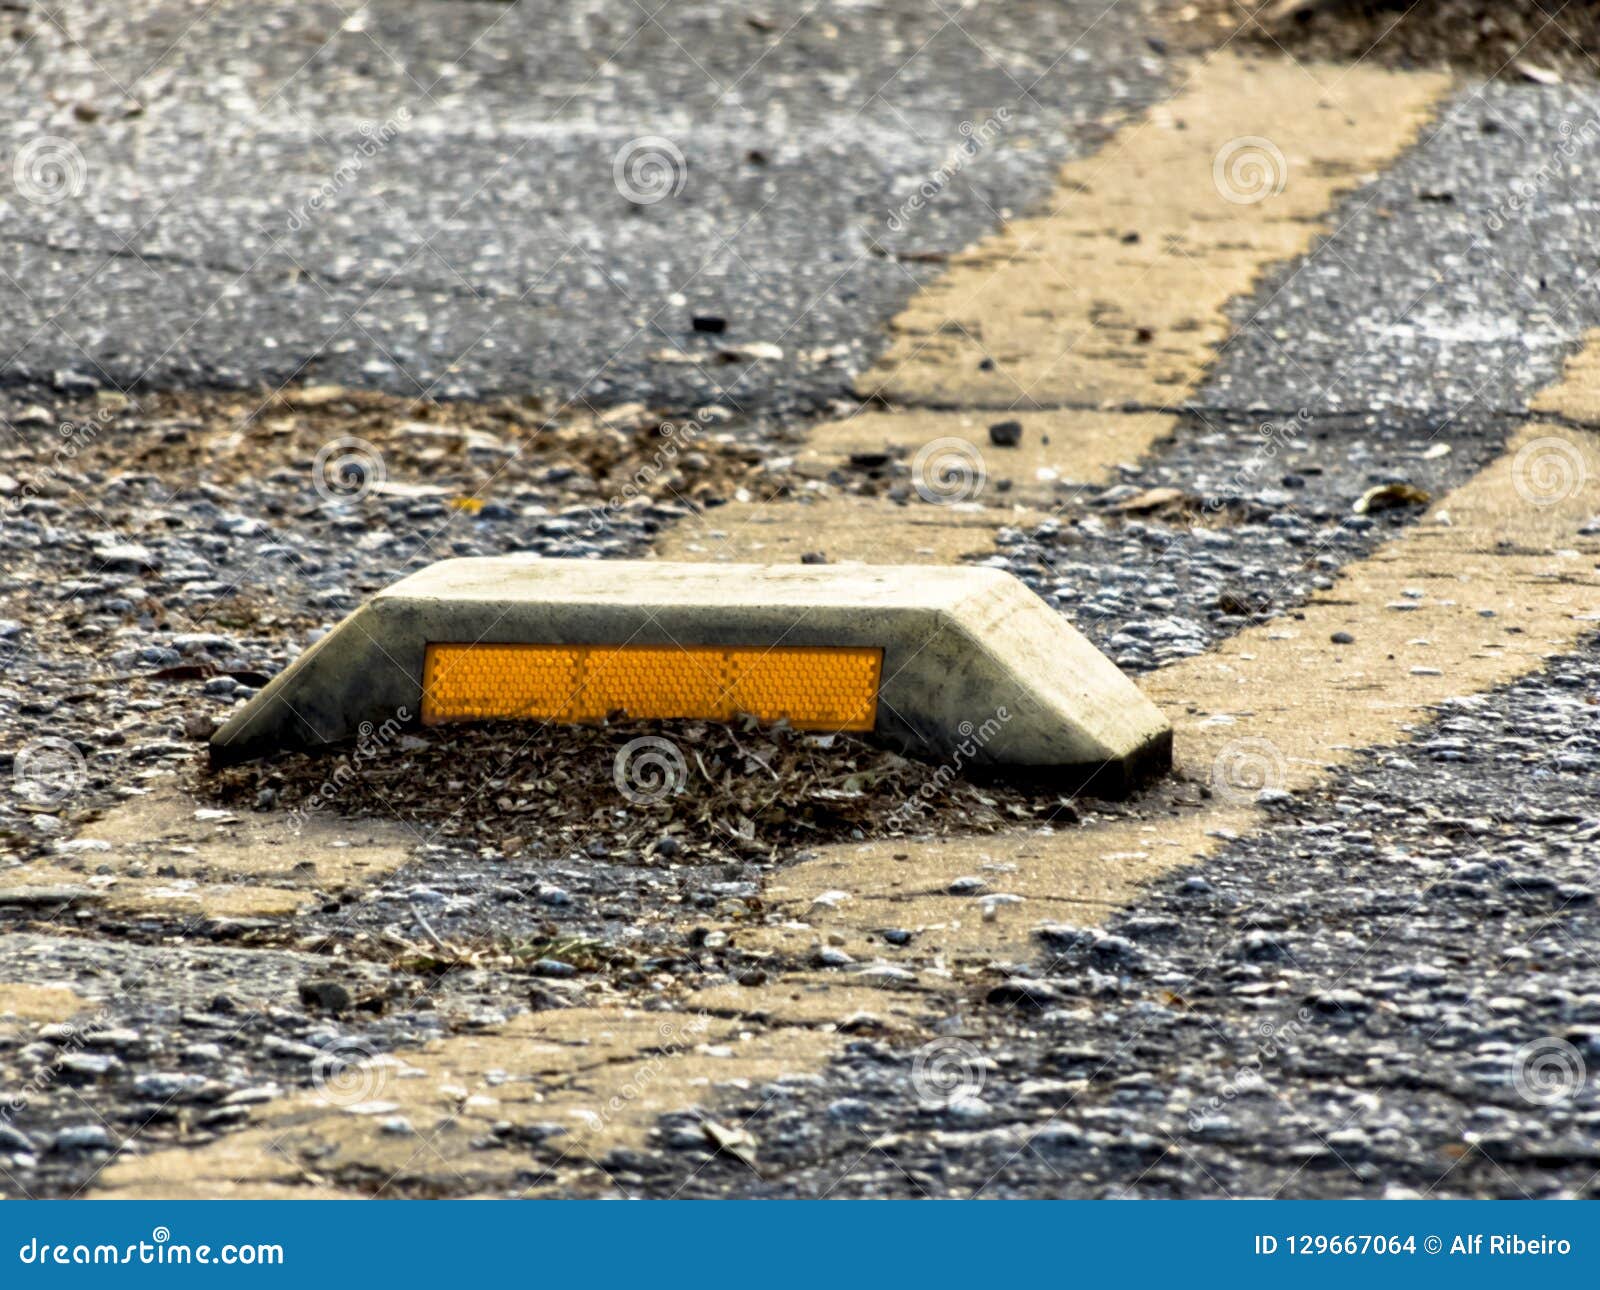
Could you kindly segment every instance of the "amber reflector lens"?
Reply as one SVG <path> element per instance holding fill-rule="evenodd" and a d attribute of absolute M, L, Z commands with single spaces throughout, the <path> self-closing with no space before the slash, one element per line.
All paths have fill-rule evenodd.
<path fill-rule="evenodd" d="M 726 721 L 746 713 L 768 723 L 784 719 L 797 729 L 865 731 L 874 728 L 882 655 L 881 649 L 806 647 L 748 648 L 429 643 L 425 657 L 422 712 L 424 724 L 491 719 L 531 719 L 569 723 L 594 723 L 618 713 L 632 719 L 700 719 Z"/>

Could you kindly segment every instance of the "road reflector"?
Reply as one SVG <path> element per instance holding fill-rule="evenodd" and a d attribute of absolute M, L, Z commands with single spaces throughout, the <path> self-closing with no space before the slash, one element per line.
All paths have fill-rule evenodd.
<path fill-rule="evenodd" d="M 431 643 L 426 646 L 421 713 L 425 726 L 463 720 L 532 719 L 563 723 L 597 723 L 615 715 L 634 720 L 706 719 L 727 722 L 747 713 L 768 724 L 784 720 L 800 730 L 870 731 L 875 725 L 882 649 L 813 647 L 731 648 L 680 646 L 571 646 L 524 644 Z"/>
<path fill-rule="evenodd" d="M 1067 790 L 1117 791 L 1170 765 L 1171 729 L 1158 709 L 1104 656 L 1016 578 L 998 569 L 967 567 L 682 564 L 662 561 L 549 560 L 514 556 L 441 561 L 395 584 L 365 603 L 236 712 L 211 741 L 212 762 L 223 764 L 283 749 L 335 744 L 424 723 L 502 719 L 548 724 L 596 722 L 615 716 L 638 720 L 759 718 L 811 730 L 869 731 L 916 755 L 947 761 L 955 772 L 991 772 L 1043 780 Z"/>

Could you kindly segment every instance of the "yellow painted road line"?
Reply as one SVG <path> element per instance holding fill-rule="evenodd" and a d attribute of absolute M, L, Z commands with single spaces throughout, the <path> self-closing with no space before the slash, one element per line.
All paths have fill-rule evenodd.
<path fill-rule="evenodd" d="M 860 393 L 898 406 L 815 427 L 795 465 L 812 483 L 793 504 L 737 502 L 692 519 L 665 535 L 657 552 L 669 559 L 784 560 L 819 551 L 830 559 L 900 563 L 986 552 L 1000 526 L 1027 523 L 1074 484 L 1103 483 L 1118 463 L 1135 461 L 1177 428 L 1173 410 L 1197 388 L 1229 328 L 1226 303 L 1250 291 L 1273 265 L 1304 255 L 1330 228 L 1327 217 L 1341 194 L 1371 178 L 1409 147 L 1451 86 L 1448 76 L 1241 60 L 1224 52 L 1201 64 L 1175 99 L 1154 107 L 1095 155 L 1067 164 L 1045 212 L 1013 223 L 960 256 L 892 323 L 895 341 L 857 385 Z M 914 476 L 904 504 L 851 494 L 849 456 L 887 449 L 900 453 Z M 1017 448 L 990 447 L 988 425 L 1012 417 L 1025 423 Z M 845 482 L 827 484 L 829 470 L 839 470 Z"/>
<path fill-rule="evenodd" d="M 817 426 L 795 457 L 793 474 L 803 482 L 798 501 L 734 504 L 693 517 L 663 535 L 656 548 L 663 558 L 791 561 L 816 550 L 831 560 L 882 563 L 947 562 L 992 551 L 995 532 L 1002 526 L 1038 523 L 1065 494 L 1085 485 L 1101 485 L 1121 463 L 1132 463 L 1174 428 L 1173 417 L 1155 413 L 1116 414 L 1066 408 L 1023 415 L 1024 433 L 1015 448 L 992 447 L 988 427 L 1011 416 L 989 412 L 887 412 L 868 409 L 850 418 Z M 864 478 L 849 462 L 862 455 L 889 454 L 910 468 L 903 501 L 851 493 L 852 481 Z"/>
<path fill-rule="evenodd" d="M 1365 748 L 1401 744 L 1447 698 L 1492 690 L 1532 671 L 1600 628 L 1600 540 L 1577 531 L 1600 507 L 1600 434 L 1553 425 L 1530 425 L 1513 437 L 1502 456 L 1438 503 L 1408 531 L 1347 568 L 1332 587 L 1291 615 L 1241 633 L 1208 653 L 1157 670 L 1141 682 L 1174 724 L 1177 771 L 1213 796 L 1163 820 L 991 838 L 914 849 L 892 842 L 829 849 L 774 876 L 765 897 L 799 918 L 823 892 L 845 892 L 814 934 L 846 934 L 846 947 L 860 950 L 873 928 L 930 927 L 916 942 L 922 952 L 947 959 L 1025 957 L 1030 929 L 1045 917 L 1076 921 L 1071 904 L 1116 907 L 1154 877 L 1213 853 L 1224 840 L 1260 823 L 1253 798 L 1261 787 L 1298 792 L 1321 782 Z M 997 906 L 992 924 L 977 918 L 981 900 L 947 894 L 956 877 L 988 878 L 991 891 L 1022 896 L 1022 904 Z M 1354 637 L 1348 645 L 1333 642 L 1336 632 Z"/>
<path fill-rule="evenodd" d="M 121 1198 L 210 1198 L 369 1194 L 381 1188 L 405 1195 L 422 1178 L 443 1179 L 454 1190 L 491 1194 L 523 1191 L 513 1176 L 527 1166 L 518 1144 L 546 1139 L 591 1172 L 596 1186 L 605 1184 L 597 1160 L 616 1145 L 641 1143 L 662 1114 L 820 1065 L 834 1049 L 839 1017 L 870 1002 L 885 1020 L 913 1033 L 934 1011 L 913 996 L 893 1000 L 866 986 L 847 989 L 795 980 L 774 991 L 708 990 L 687 1011 L 661 1012 L 632 1008 L 588 1008 L 520 1015 L 491 1034 L 455 1038 L 341 1071 L 320 1087 L 264 1106 L 252 1126 L 195 1150 L 170 1150 L 119 1160 L 98 1179 L 98 1194 Z M 472 1146 L 497 1134 L 509 1149 L 485 1152 Z M 405 1119 L 415 1132 L 395 1133 L 395 1119 Z"/>
<path fill-rule="evenodd" d="M 1177 726 L 1180 770 L 1188 779 L 1155 818 L 1106 818 L 1082 827 L 920 845 L 904 842 L 829 848 L 774 875 L 763 894 L 781 920 L 759 930 L 728 929 L 743 947 L 773 950 L 774 978 L 757 986 L 725 985 L 674 999 L 671 1013 L 603 1006 L 520 1016 L 492 1034 L 458 1035 L 371 1065 L 335 1089 L 304 1093 L 261 1108 L 253 1125 L 197 1151 L 169 1151 L 117 1161 L 99 1180 L 105 1195 L 348 1194 L 429 1186 L 484 1193 L 520 1190 L 518 1174 L 546 1152 L 520 1148 L 558 1125 L 568 1167 L 644 1141 L 660 1113 L 697 1104 L 710 1109 L 782 1075 L 815 1072 L 856 1032 L 916 1037 L 981 982 L 988 962 L 1033 957 L 1032 930 L 1043 921 L 1093 922 L 1134 898 L 1149 880 L 1206 856 L 1262 820 L 1252 795 L 1263 786 L 1299 791 L 1323 782 L 1365 747 L 1402 744 L 1443 699 L 1506 685 L 1600 625 L 1600 543 L 1576 531 L 1600 506 L 1600 435 L 1555 423 L 1525 427 L 1484 471 L 1437 503 L 1416 525 L 1346 570 L 1333 587 L 1295 614 L 1240 634 L 1207 655 L 1156 672 L 1145 683 Z M 1440 78 L 1416 78 L 1406 93 L 1382 77 L 1354 107 L 1374 122 L 1350 128 L 1362 140 L 1437 97 Z M 1600 391 L 1600 338 L 1595 339 L 1541 406 L 1562 419 L 1582 414 Z M 873 932 L 888 925 L 919 932 L 893 970 L 873 965 Z M 918 509 L 882 507 L 878 551 L 927 539 L 899 532 L 917 525 Z M 825 970 L 803 965 L 821 946 L 842 946 L 865 967 Z M 1119 413 L 1108 425 L 1137 425 L 1127 456 L 1137 457 L 1160 429 Z M 952 895 L 952 879 L 973 874 L 988 881 L 987 894 Z M 1265 225 L 1241 241 L 1241 257 L 1283 232 Z M 1125 380 L 1154 380 L 1158 365 L 1123 366 Z M 499 1123 L 507 1150 L 475 1147 Z M 1244 289 L 1254 277 L 1221 252 Z M 601 1186 L 605 1173 L 589 1163 L 581 1177 Z M 1294 114 L 1281 100 L 1272 107 L 1274 122 Z M 402 1115 L 415 1133 L 385 1127 Z"/>
<path fill-rule="evenodd" d="M 247 807 L 224 811 L 169 784 L 119 806 L 80 829 L 77 840 L 105 846 L 37 860 L 6 870 L 0 888 L 68 888 L 82 893 L 74 903 L 124 914 L 141 913 L 173 917 L 287 917 L 351 885 L 364 885 L 393 872 L 405 863 L 416 833 L 400 823 L 384 820 L 343 821 L 330 809 L 258 814 Z M 353 773 L 345 756 L 327 759 L 328 791 L 332 801 L 342 776 Z"/>
<path fill-rule="evenodd" d="M 0 982 L 0 1032 L 10 1032 L 26 1025 L 65 1022 L 89 1008 L 90 1004 L 68 986 L 17 982 L 8 983 Z"/>
<path fill-rule="evenodd" d="M 1265 267 L 1301 255 L 1321 233 L 1337 197 L 1389 163 L 1412 142 L 1451 83 L 1444 75 L 1389 72 L 1365 65 L 1337 71 L 1285 61 L 1247 61 L 1223 52 L 1201 64 L 1176 98 L 1154 107 L 1101 153 L 1066 165 L 1048 211 L 1016 222 L 955 260 L 943 276 L 915 297 L 893 325 L 897 340 L 858 385 L 860 393 L 900 403 L 971 408 L 1169 406 L 1191 392 L 1228 332 L 1225 304 L 1252 291 Z"/>
<path fill-rule="evenodd" d="M 1324 781 L 1365 747 L 1401 745 L 1441 701 L 1511 683 L 1600 627 L 1600 540 L 1576 532 L 1600 507 L 1600 434 L 1553 424 L 1526 426 L 1485 470 L 1436 504 L 1415 526 L 1354 565 L 1296 615 L 1245 631 L 1211 653 L 1155 672 L 1146 682 L 1178 728 L 1178 762 L 1195 790 L 1163 817 L 923 845 L 904 841 L 829 848 L 774 875 L 763 896 L 788 919 L 754 932 L 730 929 L 744 947 L 786 952 L 803 962 L 820 946 L 838 945 L 868 964 L 875 930 L 892 925 L 918 932 L 902 972 L 793 970 L 760 987 L 724 986 L 681 998 L 674 1014 L 595 1008 L 522 1016 L 494 1034 L 455 1037 L 400 1058 L 404 1071 L 372 1074 L 355 1105 L 310 1092 L 262 1109 L 259 1124 L 197 1152 L 166 1152 L 117 1162 L 99 1181 L 108 1194 L 270 1195 L 291 1186 L 363 1189 L 443 1176 L 467 1192 L 509 1188 L 525 1157 L 513 1151 L 486 1155 L 470 1145 L 493 1123 L 561 1126 L 571 1160 L 597 1160 L 612 1147 L 641 1145 L 660 1112 L 717 1101 L 787 1073 L 813 1072 L 837 1052 L 855 1025 L 914 1036 L 982 979 L 986 963 L 1032 956 L 1032 929 L 1043 921 L 1097 922 L 1163 873 L 1201 859 L 1262 822 L 1252 796 L 1262 786 L 1301 791 Z M 1574 400 L 1591 396 L 1599 338 L 1572 364 Z M 988 897 L 950 894 L 953 879 L 973 875 L 989 881 Z M 382 1119 L 405 1114 L 423 1141 L 383 1131 Z M 1020 896 L 985 919 L 984 908 L 997 894 Z M 1554 411 L 1564 406 L 1559 389 L 1543 402 Z"/>

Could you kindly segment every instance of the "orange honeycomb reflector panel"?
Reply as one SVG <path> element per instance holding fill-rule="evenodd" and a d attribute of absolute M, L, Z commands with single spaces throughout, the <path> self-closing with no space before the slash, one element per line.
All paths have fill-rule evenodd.
<path fill-rule="evenodd" d="M 875 648 L 784 647 L 572 646 L 529 644 L 429 643 L 425 652 L 422 709 L 423 724 L 492 719 L 530 719 L 570 724 L 598 722 L 616 714 L 637 720 L 690 719 L 729 721 L 745 713 L 767 723 L 786 719 L 795 729 L 867 731 L 875 726 L 883 650 Z"/>

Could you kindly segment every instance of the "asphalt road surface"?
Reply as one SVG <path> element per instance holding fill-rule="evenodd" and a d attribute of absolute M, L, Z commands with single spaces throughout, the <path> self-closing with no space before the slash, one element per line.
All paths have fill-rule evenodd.
<path fill-rule="evenodd" d="M 1167 75 L 1137 4 L 1102 12 L 1056 3 L 968 6 L 823 4 L 797 13 L 735 4 L 392 3 L 230 4 L 47 5 L 19 20 L 29 34 L 10 58 L 5 115 L 17 143 L 42 134 L 70 146 L 72 201 L 11 204 L 4 274 L 18 295 L 1 338 L 13 374 L 59 384 L 251 384 L 302 379 L 453 398 L 549 391 L 557 399 L 723 402 L 751 411 L 808 409 L 843 391 L 891 316 L 929 270 L 926 255 L 957 250 L 1048 190 L 1054 161 L 1094 145 L 1098 126 L 1149 102 Z M 967 136 L 1004 113 L 982 155 L 909 219 L 889 220 Z M 715 352 L 752 344 L 778 347 L 782 358 L 717 362 Z M 696 315 L 724 319 L 719 335 L 695 333 Z"/>

